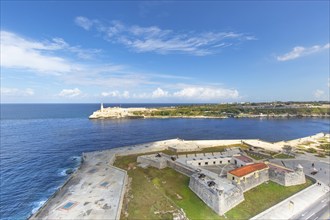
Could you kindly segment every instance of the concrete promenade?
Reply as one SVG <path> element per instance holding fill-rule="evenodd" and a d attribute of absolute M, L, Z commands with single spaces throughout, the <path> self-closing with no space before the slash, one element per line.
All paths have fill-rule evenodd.
<path fill-rule="evenodd" d="M 127 176 L 125 171 L 115 167 L 111 166 L 110 162 L 113 155 L 105 152 L 94 152 L 96 153 L 84 154 L 84 162 L 81 166 L 78 171 L 73 174 L 64 186 L 63 186 L 49 199 L 41 209 L 30 218 L 32 219 L 110 219 L 119 219 L 121 210 L 122 200 L 124 195 Z"/>

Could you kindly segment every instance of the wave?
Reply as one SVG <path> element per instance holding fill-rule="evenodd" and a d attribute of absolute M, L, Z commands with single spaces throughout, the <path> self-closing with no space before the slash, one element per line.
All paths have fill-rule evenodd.
<path fill-rule="evenodd" d="M 42 205 L 48 200 L 40 200 L 42 201 L 34 202 L 33 203 L 33 208 L 31 212 L 33 214 L 38 211 L 41 206 L 42 208 Z"/>
<path fill-rule="evenodd" d="M 77 170 L 77 166 L 76 168 L 65 168 L 60 170 L 62 171 L 59 171 L 58 176 L 64 177 L 62 176 L 67 176 L 76 171 Z"/>

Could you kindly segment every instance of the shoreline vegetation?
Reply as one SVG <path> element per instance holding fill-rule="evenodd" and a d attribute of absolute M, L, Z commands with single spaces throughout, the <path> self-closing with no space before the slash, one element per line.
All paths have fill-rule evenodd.
<path fill-rule="evenodd" d="M 217 104 L 195 104 L 154 108 L 125 108 L 113 107 L 103 108 L 103 104 L 101 109 L 93 113 L 89 118 L 92 119 L 121 118 L 217 118 L 221 119 L 232 118 L 293 118 L 316 117 L 330 117 L 330 102 L 274 102 L 270 103 L 251 103 Z"/>

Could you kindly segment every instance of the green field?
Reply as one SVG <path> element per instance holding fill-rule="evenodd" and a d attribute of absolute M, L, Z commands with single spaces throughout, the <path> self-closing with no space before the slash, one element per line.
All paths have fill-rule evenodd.
<path fill-rule="evenodd" d="M 144 169 L 136 166 L 136 155 L 117 157 L 114 165 L 127 170 L 130 180 L 130 188 L 129 193 L 125 196 L 121 219 L 172 219 L 172 212 L 177 212 L 182 208 L 189 219 L 226 219 L 222 216 L 219 216 L 214 212 L 195 195 L 188 187 L 189 182 L 189 178 L 169 168 L 161 170 L 154 168 L 150 168 Z M 312 184 L 309 179 L 306 184 L 289 187 L 284 187 L 272 182 L 265 183 L 245 193 L 245 201 L 233 209 L 226 213 L 227 219 L 248 219 L 308 186 Z"/>
<path fill-rule="evenodd" d="M 296 157 L 289 155 L 281 153 L 276 155 L 275 155 L 272 157 L 279 159 L 291 159 Z"/>

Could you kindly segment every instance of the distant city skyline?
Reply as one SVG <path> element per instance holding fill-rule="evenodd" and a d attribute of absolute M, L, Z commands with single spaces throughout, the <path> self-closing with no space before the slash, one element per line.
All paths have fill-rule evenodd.
<path fill-rule="evenodd" d="M 116 1 L 57 1 L 1 1 L 1 103 L 207 103 L 282 101 L 314 101 L 329 100 L 330 78 L 329 47 L 329 1 L 190 1 L 169 2 L 155 1 L 142 2 Z"/>

